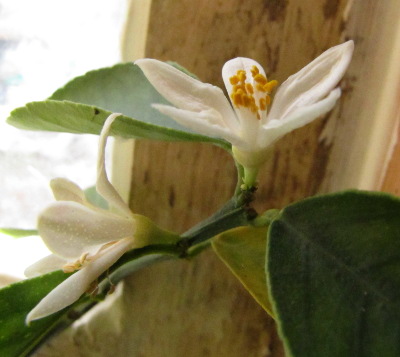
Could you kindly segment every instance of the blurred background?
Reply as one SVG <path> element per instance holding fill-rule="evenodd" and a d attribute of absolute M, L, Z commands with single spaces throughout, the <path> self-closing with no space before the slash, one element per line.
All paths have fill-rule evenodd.
<path fill-rule="evenodd" d="M 47 98 L 57 89 L 73 78 L 93 69 L 112 65 L 120 61 L 120 38 L 126 11 L 126 0 L 73 0 L 65 1 L 43 0 L 0 0 L 0 169 L 0 227 L 35 228 L 37 214 L 53 199 L 48 184 L 50 179 L 56 177 L 65 177 L 85 188 L 93 185 L 95 181 L 95 165 L 98 137 L 89 135 L 74 135 L 58 133 L 47 133 L 23 131 L 7 125 L 5 121 L 10 111 L 29 102 Z M 49 253 L 38 237 L 31 237 L 16 239 L 0 234 L 0 273 L 22 278 L 24 268 Z"/>

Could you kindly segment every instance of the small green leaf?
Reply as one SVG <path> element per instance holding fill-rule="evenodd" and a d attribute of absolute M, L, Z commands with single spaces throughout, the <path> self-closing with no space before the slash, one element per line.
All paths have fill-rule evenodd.
<path fill-rule="evenodd" d="M 259 304 L 272 316 L 272 310 L 270 300 L 266 284 L 266 277 L 264 268 L 265 264 L 265 256 L 267 240 L 267 233 L 268 227 L 239 227 L 222 233 L 213 239 L 212 245 L 217 254 L 244 286 Z"/>
<path fill-rule="evenodd" d="M 11 236 L 11 237 L 15 238 L 19 238 L 31 236 L 36 236 L 38 235 L 38 231 L 34 229 L 28 229 L 10 228 L 0 228 L 0 233 Z"/>
<path fill-rule="evenodd" d="M 15 356 L 26 356 L 40 341 L 49 331 L 55 328 L 63 314 L 63 312 L 56 313 L 46 318 L 37 321 L 33 321 L 29 327 L 25 325 L 25 319 L 30 310 L 49 292 L 69 276 L 61 271 L 57 271 L 52 273 L 28 280 L 24 280 L 8 286 L 0 290 L 0 356 L 14 357 Z"/>
<path fill-rule="evenodd" d="M 342 193 L 312 198 L 296 203 L 284 209 L 280 217 L 271 224 L 268 243 L 267 273 L 275 314 L 289 355 L 300 357 L 400 357 L 400 200 L 386 194 L 350 191 Z"/>
<path fill-rule="evenodd" d="M 210 142 L 229 150 L 230 145 L 223 140 L 196 134 L 151 107 L 153 103 L 169 104 L 164 98 L 153 88 L 141 71 L 139 67 L 130 62 L 89 72 L 82 76 L 75 78 L 53 94 L 47 101 L 30 103 L 13 111 L 8 119 L 8 123 L 22 129 L 78 133 L 98 134 L 106 117 L 113 112 L 125 114 L 123 119 L 116 123 L 111 134 L 129 138 L 142 138 L 171 141 L 189 141 Z"/>

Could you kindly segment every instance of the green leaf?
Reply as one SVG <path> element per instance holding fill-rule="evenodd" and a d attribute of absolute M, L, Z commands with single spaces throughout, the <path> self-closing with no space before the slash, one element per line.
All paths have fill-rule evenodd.
<path fill-rule="evenodd" d="M 32 322 L 29 327 L 25 325 L 25 319 L 30 310 L 49 292 L 69 276 L 61 271 L 57 271 L 52 273 L 28 280 L 24 280 L 8 286 L 0 290 L 0 356 L 14 357 L 15 356 L 26 356 L 40 341 L 49 331 L 55 328 L 65 312 L 60 312 L 43 319 Z"/>
<path fill-rule="evenodd" d="M 25 325 L 25 319 L 27 315 L 38 302 L 59 284 L 72 275 L 57 271 L 35 278 L 18 282 L 0 290 L 0 357 L 26 356 L 31 352 L 44 340 L 56 330 L 60 330 L 66 327 L 97 303 L 105 298 L 109 291 L 111 285 L 117 283 L 123 278 L 136 271 L 156 262 L 179 257 L 175 244 L 149 246 L 132 250 L 119 259 L 117 263 L 99 277 L 99 293 L 94 297 L 84 294 L 77 302 L 61 311 L 44 318 L 31 322 L 29 327 Z"/>
<path fill-rule="evenodd" d="M 8 119 L 8 123 L 23 129 L 98 134 L 106 117 L 112 112 L 123 113 L 124 117 L 116 123 L 112 134 L 128 138 L 142 138 L 172 141 L 193 141 L 210 142 L 229 150 L 230 145 L 223 140 L 196 134 L 151 107 L 151 104 L 156 103 L 169 104 L 151 85 L 138 67 L 132 63 L 126 63 L 107 68 L 92 71 L 74 79 L 53 94 L 47 101 L 30 103 L 13 111 Z"/>
<path fill-rule="evenodd" d="M 400 357 L 400 200 L 385 194 L 349 191 L 343 193 L 311 198 L 294 204 L 284 209 L 280 217 L 271 224 L 269 233 L 267 274 L 276 317 L 289 355 L 300 357 L 373 357 Z"/>
<path fill-rule="evenodd" d="M 139 67 L 132 63 L 123 63 L 114 66 L 91 71 L 82 76 L 76 77 L 54 93 L 49 99 L 61 101 L 65 100 L 77 103 L 87 104 L 99 107 L 112 112 L 119 112 L 129 117 L 138 119 L 144 122 L 178 130 L 185 132 L 189 132 L 189 130 L 150 106 L 154 103 L 169 104 L 154 88 L 148 81 Z"/>
<path fill-rule="evenodd" d="M 103 126 L 105 120 L 112 112 L 101 109 L 93 106 L 65 101 L 46 100 L 41 102 L 34 102 L 26 104 L 26 106 L 15 109 L 7 120 L 9 124 L 21 129 L 34 130 L 41 130 L 59 132 L 95 134 L 99 134 Z M 220 146 L 227 148 L 226 144 L 213 139 L 146 123 L 123 115 L 118 118 L 113 125 L 111 130 L 111 134 L 126 138 L 144 138 L 157 140 L 174 141 L 196 141 L 211 142 Z"/>
<path fill-rule="evenodd" d="M 0 233 L 11 236 L 11 237 L 15 238 L 19 238 L 31 236 L 36 236 L 38 235 L 38 231 L 34 229 L 28 229 L 10 228 L 0 228 Z"/>
<path fill-rule="evenodd" d="M 244 286 L 254 298 L 268 313 L 272 315 L 272 310 L 268 291 L 266 286 L 265 261 L 265 254 L 267 242 L 267 227 L 238 227 L 220 234 L 212 240 L 212 246 L 217 254 Z"/>

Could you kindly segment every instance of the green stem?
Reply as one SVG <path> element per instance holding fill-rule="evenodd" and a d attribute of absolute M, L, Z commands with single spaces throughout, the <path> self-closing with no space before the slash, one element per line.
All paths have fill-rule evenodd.
<path fill-rule="evenodd" d="M 112 277 L 113 283 L 117 282 L 134 271 L 161 260 L 176 258 L 185 258 L 194 256 L 207 247 L 206 242 L 215 236 L 227 230 L 240 226 L 249 225 L 254 216 L 254 212 L 247 207 L 247 201 L 251 195 L 244 194 L 230 200 L 216 213 L 183 234 L 178 242 L 169 244 L 155 244 L 132 250 L 119 259 L 108 272 L 108 276 Z"/>
<path fill-rule="evenodd" d="M 216 214 L 182 235 L 182 239 L 177 244 L 185 248 L 184 253 L 187 253 L 187 249 L 203 242 L 229 229 L 249 224 L 249 218 L 250 214 L 247 209 L 243 207 L 239 207 L 222 214 L 219 212 Z"/>
<path fill-rule="evenodd" d="M 242 165 L 240 164 L 235 160 L 234 159 L 236 167 L 238 176 L 237 180 L 237 183 L 235 189 L 234 196 L 238 196 L 240 195 L 242 191 L 242 187 L 244 175 L 244 169 Z"/>
<path fill-rule="evenodd" d="M 253 168 L 248 168 L 244 167 L 244 177 L 243 181 L 246 188 L 249 188 L 256 187 L 256 182 L 259 170 L 259 167 Z"/>

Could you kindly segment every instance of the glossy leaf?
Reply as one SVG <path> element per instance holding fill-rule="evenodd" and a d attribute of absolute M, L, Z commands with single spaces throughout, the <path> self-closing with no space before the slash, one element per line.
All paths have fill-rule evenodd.
<path fill-rule="evenodd" d="M 47 101 L 30 103 L 13 111 L 8 119 L 8 123 L 23 129 L 98 134 L 106 117 L 112 112 L 123 113 L 124 117 L 116 123 L 111 134 L 129 138 L 146 138 L 158 140 L 181 141 L 194 141 L 211 142 L 228 149 L 228 144 L 222 140 L 196 134 L 181 126 L 171 119 L 151 107 L 153 103 L 167 103 L 150 84 L 137 66 L 132 63 L 124 63 L 113 67 L 96 70 L 74 79 L 53 94 Z"/>
<path fill-rule="evenodd" d="M 212 240 L 212 246 L 217 254 L 244 286 L 259 304 L 271 315 L 272 312 L 269 295 L 266 285 L 265 262 L 265 254 L 267 242 L 267 227 L 261 227 L 257 228 L 251 227 L 238 227 L 221 234 Z"/>
<path fill-rule="evenodd" d="M 280 217 L 271 224 L 269 236 L 267 266 L 270 291 L 274 305 L 274 310 L 289 356 L 302 357 L 393 357 L 400 356 L 400 200 L 385 194 L 352 191 L 307 199 L 285 208 Z"/>
<path fill-rule="evenodd" d="M 49 331 L 55 328 L 63 314 L 63 312 L 58 313 L 37 321 L 32 322 L 29 327 L 25 325 L 25 318 L 28 313 L 47 293 L 69 276 L 61 271 L 58 271 L 36 278 L 21 281 L 6 287 L 0 290 L 0 356 L 14 357 L 15 356 L 26 356 L 39 342 Z"/>

